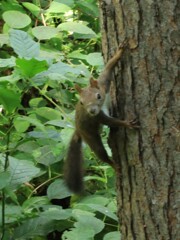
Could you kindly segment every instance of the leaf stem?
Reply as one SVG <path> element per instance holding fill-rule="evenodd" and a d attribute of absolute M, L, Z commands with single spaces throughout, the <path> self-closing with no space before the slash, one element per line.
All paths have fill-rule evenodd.
<path fill-rule="evenodd" d="M 3 239 L 5 235 L 5 212 L 6 196 L 5 189 L 3 189 L 2 192 L 2 233 L 1 240 L 3 240 Z M 9 130 L 7 132 L 7 140 L 6 144 L 5 159 L 4 168 L 4 172 L 8 170 L 7 169 L 9 165 L 9 151 L 10 137 L 11 131 Z M 9 128 L 10 130 L 12 126 L 12 119 L 10 119 L 9 122 Z"/>

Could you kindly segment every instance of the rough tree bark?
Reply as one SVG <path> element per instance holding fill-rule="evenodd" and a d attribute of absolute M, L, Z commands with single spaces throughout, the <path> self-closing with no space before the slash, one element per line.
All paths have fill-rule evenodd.
<path fill-rule="evenodd" d="M 180 35 L 178 31 L 180 27 L 180 2 L 175 0 L 144 0 L 101 0 L 99 3 L 100 7 L 102 26 L 102 48 L 105 60 L 110 57 L 123 39 L 127 38 L 129 43 L 129 48 L 126 49 L 118 66 L 115 70 L 115 75 L 111 91 L 113 106 L 113 114 L 121 118 L 130 119 L 136 117 L 139 122 L 140 128 L 138 131 L 120 129 L 115 131 L 111 130 L 110 142 L 113 153 L 113 157 L 120 166 L 120 171 L 117 175 L 118 208 L 118 212 L 121 228 L 122 240 L 169 240 L 176 240 L 180 239 L 180 194 L 180 144 L 179 118 L 180 112 L 180 104 L 178 107 L 179 89 L 178 64 L 180 53 Z"/>

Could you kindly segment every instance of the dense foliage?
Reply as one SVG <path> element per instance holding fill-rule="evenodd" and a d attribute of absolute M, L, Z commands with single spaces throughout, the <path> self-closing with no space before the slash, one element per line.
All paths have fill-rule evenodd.
<path fill-rule="evenodd" d="M 91 74 L 97 76 L 103 67 L 102 57 L 100 51 L 100 35 L 99 30 L 98 7 L 95 0 L 82 1 L 72 0 L 36 1 L 22 1 L 10 0 L 0 2 L 0 25 L 1 29 L 0 40 L 1 49 L 0 54 L 0 207 L 1 211 L 0 224 L 1 239 L 66 239 L 70 240 L 111 239 L 119 239 L 117 218 L 115 214 L 116 206 L 114 188 L 114 174 L 111 168 L 98 161 L 88 147 L 84 146 L 86 173 L 85 181 L 86 187 L 84 196 L 75 196 L 71 194 L 63 183 L 63 171 L 64 159 L 70 137 L 74 128 L 74 106 L 78 99 L 73 87 L 75 83 L 86 85 Z M 107 136 L 107 128 L 102 135 Z"/>

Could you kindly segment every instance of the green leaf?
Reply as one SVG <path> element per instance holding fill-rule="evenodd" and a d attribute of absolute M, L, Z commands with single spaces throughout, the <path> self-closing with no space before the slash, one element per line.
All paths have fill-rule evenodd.
<path fill-rule="evenodd" d="M 46 39 L 50 39 L 56 36 L 59 31 L 58 29 L 50 26 L 36 26 L 38 27 L 34 27 L 32 30 L 32 33 L 37 39 L 42 40 Z"/>
<path fill-rule="evenodd" d="M 50 200 L 53 199 L 61 199 L 71 196 L 72 193 L 71 193 L 65 185 L 63 180 L 62 179 L 58 179 L 56 180 L 52 183 L 50 185 L 47 190 L 47 195 Z"/>
<path fill-rule="evenodd" d="M 23 224 L 16 228 L 15 229 L 13 237 L 15 239 L 27 239 L 31 238 L 35 236 L 44 236 L 48 234 L 50 232 L 55 228 L 55 224 L 52 220 L 47 217 L 37 217 L 29 220 L 26 220 Z"/>
<path fill-rule="evenodd" d="M 23 206 L 22 204 L 22 208 L 25 212 L 32 211 L 32 209 L 36 209 L 43 206 L 44 205 L 50 204 L 49 203 L 49 199 L 45 196 L 41 196 L 43 197 L 32 197 L 24 201 Z"/>
<path fill-rule="evenodd" d="M 36 74 L 44 71 L 47 70 L 48 66 L 46 61 L 45 60 L 41 61 L 34 59 L 34 58 L 29 60 L 22 58 L 24 59 L 17 58 L 16 62 L 17 68 L 19 68 L 21 72 L 22 75 L 27 78 L 31 78 L 36 75 Z"/>
<path fill-rule="evenodd" d="M 14 126 L 17 132 L 23 133 L 24 132 L 29 128 L 30 124 L 30 123 L 21 117 L 18 117 L 14 119 Z"/>
<path fill-rule="evenodd" d="M 31 20 L 29 16 L 19 11 L 11 10 L 12 11 L 7 11 L 2 14 L 4 15 L 2 15 L 5 22 L 12 28 L 17 28 L 19 29 L 24 28 L 30 24 L 31 22 Z"/>
<path fill-rule="evenodd" d="M 97 211 L 98 211 L 106 216 L 110 217 L 111 218 L 116 221 L 118 221 L 117 217 L 114 213 L 110 211 L 110 209 L 101 205 L 93 204 L 89 204 L 85 205 L 88 206 L 93 209 Z"/>
<path fill-rule="evenodd" d="M 36 160 L 37 162 L 47 166 L 49 166 L 57 162 L 58 162 L 63 159 L 64 156 L 63 155 L 59 156 L 55 156 L 55 155 L 52 150 L 53 147 L 49 145 L 45 145 L 39 148 L 40 153 Z"/>
<path fill-rule="evenodd" d="M 93 229 L 87 228 L 87 227 L 82 229 L 80 228 L 74 228 L 69 231 L 66 231 L 63 233 L 62 240 L 90 240 L 94 239 L 92 237 L 94 236 L 94 232 Z"/>
<path fill-rule="evenodd" d="M 20 93 L 15 92 L 12 90 L 6 88 L 2 85 L 1 87 L 0 85 L 0 104 L 2 104 L 7 111 L 8 113 L 12 113 L 16 108 L 20 106 Z"/>
<path fill-rule="evenodd" d="M 36 5 L 32 4 L 34 3 L 25 2 L 23 3 L 22 1 L 22 5 L 30 11 L 34 16 L 38 17 L 40 13 L 41 9 Z"/>
<path fill-rule="evenodd" d="M 11 173 L 7 171 L 5 172 L 0 172 L 0 189 L 4 189 L 2 188 L 6 187 L 6 184 L 7 186 L 10 180 L 10 176 L 11 178 L 10 174 Z"/>
<path fill-rule="evenodd" d="M 121 240 L 121 236 L 120 232 L 116 231 L 112 232 L 107 233 L 104 237 L 103 240 Z"/>
<path fill-rule="evenodd" d="M 64 31 L 74 32 L 75 33 L 86 34 L 90 34 L 95 37 L 96 37 L 96 33 L 90 28 L 81 23 L 75 22 L 65 22 L 67 23 L 63 23 L 59 25 L 58 24 L 58 28 L 59 28 Z"/>
<path fill-rule="evenodd" d="M 42 107 L 37 109 L 36 108 L 36 113 L 40 116 L 45 118 L 46 119 L 50 120 L 54 120 L 56 119 L 60 121 L 61 117 L 61 115 L 59 111 L 58 110 L 46 107 Z"/>
<path fill-rule="evenodd" d="M 82 230 L 83 232 L 83 229 L 93 229 L 94 233 L 94 235 L 93 236 L 98 233 L 101 232 L 105 225 L 104 222 L 93 216 L 85 215 L 78 215 L 77 217 L 76 215 L 77 222 L 74 224 L 76 228 L 78 228 Z"/>
<path fill-rule="evenodd" d="M 25 160 L 20 160 L 13 157 L 9 157 L 9 166 L 8 170 L 10 171 L 11 176 L 10 183 L 10 187 L 14 189 L 20 185 L 31 180 L 34 177 L 40 172 L 40 169 L 34 166 L 32 162 Z"/>
<path fill-rule="evenodd" d="M 70 10 L 72 9 L 68 6 L 64 4 L 54 1 L 52 1 L 50 5 L 50 6 L 46 12 L 49 13 L 65 13 L 69 11 Z"/>
<path fill-rule="evenodd" d="M 52 220 L 60 220 L 69 219 L 67 218 L 71 217 L 72 213 L 71 215 L 71 210 L 69 209 L 63 210 L 65 209 L 58 209 L 55 207 L 51 206 L 48 210 L 42 213 L 41 212 L 41 216 L 46 217 Z"/>
<path fill-rule="evenodd" d="M 8 44 L 9 42 L 9 38 L 8 34 L 0 34 L 0 44 L 1 48 L 4 44 Z"/>
<path fill-rule="evenodd" d="M 20 206 L 18 206 L 11 204 L 7 204 L 6 202 L 5 213 L 5 220 L 6 224 L 8 223 L 12 223 L 18 220 L 22 215 L 22 210 Z M 2 214 L 0 214 L 0 226 L 2 226 Z M 2 213 L 2 206 L 0 203 L 0 210 Z"/>
<path fill-rule="evenodd" d="M 15 66 L 15 57 L 11 56 L 13 57 L 6 59 L 0 59 L 0 68 L 2 68 L 6 67 L 10 68 Z"/>
<path fill-rule="evenodd" d="M 104 64 L 102 56 L 103 55 L 99 52 L 94 52 L 96 53 L 91 53 L 87 55 L 86 60 L 90 65 L 95 66 L 103 66 Z"/>
<path fill-rule="evenodd" d="M 31 39 L 27 33 L 23 31 L 19 30 L 14 30 L 13 28 L 10 32 L 10 43 L 12 47 L 18 56 L 23 57 L 27 57 L 31 58 L 39 56 L 40 49 L 40 45 Z"/>

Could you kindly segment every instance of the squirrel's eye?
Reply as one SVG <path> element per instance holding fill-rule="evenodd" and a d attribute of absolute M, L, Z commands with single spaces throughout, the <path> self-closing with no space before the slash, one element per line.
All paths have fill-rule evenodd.
<path fill-rule="evenodd" d="M 100 101 L 101 97 L 101 96 L 98 92 L 96 96 L 98 100 L 99 99 Z"/>
<path fill-rule="evenodd" d="M 83 105 L 83 103 L 84 102 L 80 101 L 80 104 Z"/>

